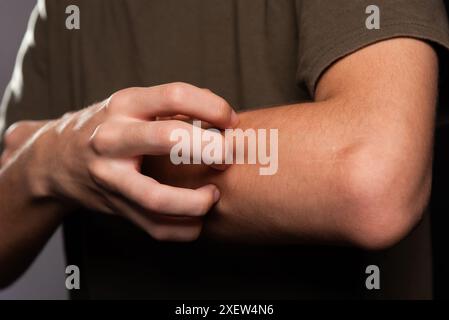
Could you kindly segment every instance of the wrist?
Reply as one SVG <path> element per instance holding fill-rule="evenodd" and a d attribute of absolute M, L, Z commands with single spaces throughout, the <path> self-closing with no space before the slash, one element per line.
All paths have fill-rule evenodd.
<path fill-rule="evenodd" d="M 67 179 L 61 179 L 61 169 L 63 161 L 59 156 L 62 154 L 58 146 L 62 145 L 58 140 L 59 135 L 55 133 L 55 122 L 47 124 L 33 139 L 29 145 L 24 158 L 25 165 L 23 167 L 28 193 L 32 200 L 39 201 L 43 201 L 57 207 L 60 212 L 64 214 L 69 214 L 79 207 L 77 203 L 66 197 L 62 191 L 64 189 L 60 183 Z"/>
<path fill-rule="evenodd" d="M 20 155 L 22 163 L 26 188 L 31 198 L 38 200 L 43 199 L 56 198 L 53 194 L 51 184 L 53 171 L 52 164 L 53 162 L 51 157 L 53 157 L 55 153 L 49 151 L 49 146 L 55 146 L 54 142 L 50 141 L 51 136 L 46 128 L 43 128 L 28 144 L 24 149 Z"/>

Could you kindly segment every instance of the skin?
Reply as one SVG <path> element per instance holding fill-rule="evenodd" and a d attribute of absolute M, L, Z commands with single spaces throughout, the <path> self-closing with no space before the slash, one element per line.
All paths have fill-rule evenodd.
<path fill-rule="evenodd" d="M 7 283 L 23 271 L 66 215 L 78 207 L 85 207 L 108 214 L 118 214 L 132 221 L 155 239 L 177 241 L 191 241 L 199 236 L 203 223 L 201 216 L 205 215 L 220 196 L 217 186 L 207 183 L 194 189 L 180 188 L 161 184 L 139 172 L 142 155 L 167 155 L 175 142 L 170 141 L 170 133 L 175 129 L 193 129 L 188 123 L 178 120 L 157 121 L 158 117 L 175 117 L 179 114 L 200 119 L 220 128 L 234 127 L 238 122 L 238 117 L 226 101 L 209 91 L 185 84 L 169 84 L 150 88 L 130 88 L 119 91 L 103 102 L 53 121 L 18 123 L 7 130 L 0 174 L 0 190 L 5 191 L 0 201 L 0 206 L 7 209 L 0 212 L 0 264 L 2 268 L 0 283 Z"/>
<path fill-rule="evenodd" d="M 174 185 L 191 186 L 207 181 L 219 187 L 222 197 L 208 217 L 204 232 L 205 236 L 224 241 L 299 243 L 325 243 L 355 246 L 367 249 L 382 249 L 395 244 L 407 234 L 420 220 L 430 193 L 432 166 L 432 151 L 437 85 L 437 58 L 431 47 L 420 41 L 409 39 L 394 39 L 369 46 L 337 62 L 322 76 L 317 88 L 315 102 L 263 109 L 239 114 L 241 128 L 279 128 L 279 170 L 274 176 L 259 176 L 257 165 L 234 165 L 223 173 L 216 173 L 206 168 L 174 167 L 166 158 L 148 159 L 146 165 L 150 173 L 154 167 L 158 168 L 157 179 Z"/>
<path fill-rule="evenodd" d="M 239 114 L 239 123 L 225 101 L 208 91 L 184 84 L 167 85 L 168 90 L 149 88 L 124 90 L 105 102 L 60 119 L 44 123 L 28 122 L 14 126 L 6 135 L 6 148 L 0 175 L 0 189 L 3 195 L 0 200 L 0 213 L 0 264 L 10 271 L 1 273 L 2 283 L 7 283 L 25 268 L 72 207 L 82 206 L 127 217 L 158 240 L 192 241 L 202 233 L 205 237 L 226 241 L 345 244 L 370 249 L 386 248 L 404 237 L 419 221 L 429 196 L 431 180 L 432 146 L 437 88 L 438 57 L 430 46 L 417 40 L 398 38 L 371 45 L 338 61 L 324 73 L 317 85 L 315 102 L 263 109 Z M 172 117 L 179 114 L 206 121 L 218 128 L 229 127 L 279 129 L 279 172 L 272 176 L 259 176 L 258 165 L 233 165 L 222 172 L 206 166 L 172 166 L 167 159 L 167 134 L 171 129 L 188 124 Z M 150 131 L 151 120 L 159 116 L 169 120 L 158 121 L 161 129 Z M 161 105 L 174 107 L 168 115 L 157 111 Z M 214 207 L 216 190 L 217 186 L 222 197 Z M 154 179 L 164 184 L 192 189 L 176 189 L 156 183 Z M 137 171 L 142 160 L 142 171 L 151 178 L 142 175 Z M 136 110 L 129 106 L 137 104 Z"/>

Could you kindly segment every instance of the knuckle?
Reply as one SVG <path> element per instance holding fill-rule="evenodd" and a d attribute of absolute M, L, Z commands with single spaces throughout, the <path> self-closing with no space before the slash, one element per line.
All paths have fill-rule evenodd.
<path fill-rule="evenodd" d="M 93 179 L 96 182 L 103 183 L 105 179 L 106 174 L 105 173 L 106 169 L 104 164 L 101 161 L 97 160 L 93 160 L 87 164 L 87 169 L 89 174 Z"/>
<path fill-rule="evenodd" d="M 99 154 L 103 154 L 107 153 L 108 148 L 115 142 L 114 130 L 104 123 L 97 126 L 89 140 L 90 145 L 95 152 Z"/>
<path fill-rule="evenodd" d="M 174 82 L 176 83 L 171 83 L 164 87 L 163 91 L 163 95 L 165 100 L 168 105 L 176 106 L 181 104 L 185 99 L 188 90 L 188 86 L 186 83 L 178 82 Z"/>
<path fill-rule="evenodd" d="M 130 87 L 132 88 L 128 88 L 120 90 L 111 95 L 108 100 L 106 104 L 107 106 L 107 110 L 113 113 L 116 113 L 122 110 L 123 106 L 128 104 L 130 100 L 130 98 L 135 92 L 136 88 Z"/>

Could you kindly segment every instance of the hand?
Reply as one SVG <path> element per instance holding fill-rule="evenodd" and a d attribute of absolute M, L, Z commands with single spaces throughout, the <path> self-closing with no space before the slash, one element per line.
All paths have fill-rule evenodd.
<path fill-rule="evenodd" d="M 33 193 L 40 197 L 54 197 L 71 201 L 94 210 L 112 214 L 120 214 L 132 221 L 158 240 L 183 241 L 195 240 L 199 235 L 202 227 L 202 218 L 219 198 L 219 190 L 214 185 L 206 185 L 196 189 L 179 188 L 161 184 L 150 177 L 140 174 L 140 168 L 143 155 L 164 155 L 169 153 L 171 148 L 176 142 L 170 141 L 170 134 L 174 129 L 182 128 L 191 132 L 192 126 L 182 121 L 176 120 L 155 121 L 160 117 L 175 116 L 179 114 L 208 122 L 222 129 L 235 126 L 238 121 L 237 115 L 223 99 L 208 91 L 184 83 L 176 83 L 147 88 L 130 88 L 119 91 L 103 102 L 48 123 L 27 143 L 32 150 L 34 160 L 30 174 Z"/>

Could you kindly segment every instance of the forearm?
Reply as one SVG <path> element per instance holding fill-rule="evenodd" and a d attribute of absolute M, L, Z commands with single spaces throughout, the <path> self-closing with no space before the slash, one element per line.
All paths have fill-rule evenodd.
<path fill-rule="evenodd" d="M 375 113 L 382 111 L 385 117 L 394 119 L 396 112 L 402 108 L 410 108 L 410 113 L 420 108 L 432 110 L 433 100 L 418 97 L 412 105 L 403 106 L 401 101 L 374 95 L 370 97 L 348 96 L 331 98 L 324 101 L 264 109 L 240 114 L 242 129 L 250 128 L 279 129 L 279 170 L 273 176 L 260 176 L 258 165 L 234 165 L 225 172 L 212 176 L 211 181 L 221 189 L 222 196 L 205 229 L 207 235 L 224 239 L 294 242 L 344 243 L 372 248 L 388 246 L 404 236 L 413 226 L 420 217 L 429 195 L 431 179 L 431 144 L 434 112 L 424 112 L 426 118 L 419 119 L 411 114 L 404 120 L 387 122 Z M 427 139 L 415 140 L 416 134 Z"/>
<path fill-rule="evenodd" d="M 53 200 L 45 199 L 40 199 L 33 195 L 25 172 L 29 169 L 29 162 L 25 155 L 16 159 L 0 169 L 0 287 L 4 287 L 19 276 L 33 260 L 61 222 L 63 217 L 63 210 L 60 204 Z"/>
<path fill-rule="evenodd" d="M 380 43 L 358 51 L 334 64 L 322 77 L 316 89 L 315 102 L 248 112 L 240 115 L 240 125 L 245 128 L 279 128 L 279 170 L 274 176 L 260 176 L 256 165 L 236 165 L 211 180 L 222 190 L 222 197 L 206 228 L 207 235 L 228 239 L 255 239 L 274 238 L 296 242 L 307 241 L 331 243 L 341 242 L 366 248 L 382 248 L 392 245 L 405 236 L 418 222 L 427 203 L 430 192 L 432 172 L 432 152 L 438 65 L 435 53 L 427 44 L 411 39 L 399 39 Z M 402 57 L 398 61 L 391 57 Z"/>
<path fill-rule="evenodd" d="M 259 175 L 260 164 L 234 164 L 224 172 L 216 171 L 205 166 L 193 165 L 174 166 L 168 163 L 169 159 L 147 159 L 143 169 L 162 182 L 185 187 L 196 187 L 206 182 L 215 184 L 219 187 L 221 194 L 220 200 L 208 217 L 204 232 L 207 237 L 236 241 L 304 241 L 329 239 L 336 240 L 343 240 L 341 235 L 343 222 L 348 213 L 341 209 L 346 203 L 345 177 L 344 173 L 349 160 L 349 154 L 358 149 L 355 140 L 346 130 L 334 116 L 338 117 L 337 113 L 330 111 L 329 103 L 311 103 L 276 107 L 241 113 L 239 129 L 278 129 L 278 171 L 272 175 Z"/>
<path fill-rule="evenodd" d="M 390 136 L 409 136 L 408 129 L 403 125 L 386 126 L 380 118 L 378 124 L 368 120 L 377 109 L 364 105 L 363 101 L 339 99 L 277 107 L 241 113 L 239 128 L 244 129 L 278 129 L 278 171 L 273 175 L 259 175 L 260 165 L 244 164 L 235 164 L 222 173 L 204 166 L 175 166 L 167 163 L 168 159 L 150 160 L 146 163 L 153 176 L 163 182 L 186 187 L 196 187 L 206 182 L 216 184 L 221 192 L 220 200 L 208 216 L 204 231 L 204 236 L 229 241 L 311 243 L 337 243 L 379 247 L 386 245 L 403 236 L 415 222 L 426 201 L 430 184 L 430 142 L 422 143 L 410 156 L 403 152 L 397 157 L 397 151 L 410 149 L 410 139 L 391 141 Z M 431 131 L 430 125 L 422 130 Z M 377 135 L 371 134 L 374 126 Z M 430 112 L 428 122 L 432 124 Z"/>
<path fill-rule="evenodd" d="M 348 174 L 349 163 L 362 146 L 344 124 L 341 114 L 332 111 L 332 102 L 299 104 L 259 110 L 240 114 L 242 129 L 252 128 L 257 129 L 278 129 L 278 171 L 273 175 L 264 176 L 259 174 L 260 165 L 234 165 L 225 172 L 211 177 L 211 181 L 217 185 L 222 192 L 222 196 L 206 226 L 206 234 L 214 237 L 247 241 L 265 241 L 300 242 L 323 241 L 344 242 L 346 238 L 345 232 L 350 219 L 349 205 L 353 199 L 348 186 L 351 178 Z"/>

